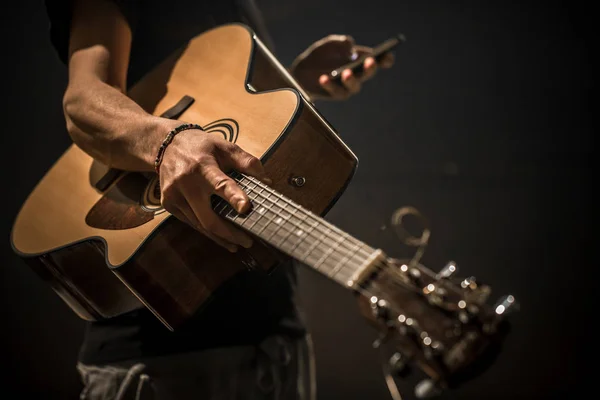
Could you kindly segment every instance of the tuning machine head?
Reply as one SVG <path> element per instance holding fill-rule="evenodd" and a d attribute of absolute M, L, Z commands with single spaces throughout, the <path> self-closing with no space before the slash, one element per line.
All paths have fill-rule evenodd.
<path fill-rule="evenodd" d="M 453 261 L 449 261 L 436 275 L 436 279 L 438 280 L 443 279 L 447 279 L 454 275 L 457 271 L 458 269 L 455 262 Z"/>
<path fill-rule="evenodd" d="M 435 273 L 420 263 L 413 260 L 392 259 L 364 288 L 367 292 L 376 294 L 364 298 L 364 312 L 383 334 L 374 347 L 383 348 L 382 343 L 393 346 L 396 355 L 389 358 L 390 367 L 404 371 L 405 363 L 417 366 L 428 378 L 415 387 L 415 395 L 419 398 L 428 398 L 447 388 L 456 387 L 484 370 L 479 362 L 495 352 L 504 337 L 504 317 L 517 306 L 515 297 L 511 295 L 502 297 L 495 305 L 489 305 L 487 301 L 492 289 L 472 276 L 465 278 L 456 276 L 458 268 L 454 261 L 448 262 L 439 272 Z"/>

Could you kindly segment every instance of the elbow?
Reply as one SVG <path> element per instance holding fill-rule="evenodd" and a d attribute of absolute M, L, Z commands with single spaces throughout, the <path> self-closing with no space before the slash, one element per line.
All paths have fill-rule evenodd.
<path fill-rule="evenodd" d="M 80 96 L 75 89 L 69 86 L 65 92 L 63 96 L 62 103 L 63 111 L 65 119 L 67 131 L 72 140 L 76 143 L 79 139 L 82 132 L 78 127 L 78 126 L 75 122 L 77 118 L 78 109 L 80 106 Z"/>
<path fill-rule="evenodd" d="M 110 156 L 108 152 L 101 149 L 108 147 L 103 138 L 98 136 L 91 122 L 86 120 L 85 111 L 85 96 L 72 87 L 68 87 L 63 96 L 62 103 L 63 111 L 65 119 L 67 133 L 73 142 L 77 146 L 91 157 L 107 165 L 110 165 Z"/>

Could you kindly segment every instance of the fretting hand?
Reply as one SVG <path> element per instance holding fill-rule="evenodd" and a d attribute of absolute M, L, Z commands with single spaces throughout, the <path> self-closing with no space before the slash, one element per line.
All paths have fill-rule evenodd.
<path fill-rule="evenodd" d="M 211 207 L 211 195 L 217 195 L 224 199 L 238 212 L 247 212 L 251 206 L 247 194 L 222 170 L 233 169 L 260 179 L 266 183 L 270 182 L 259 159 L 244 151 L 238 146 L 214 135 L 194 128 L 176 135 L 170 145 L 166 148 L 160 170 L 161 203 L 165 209 L 179 219 L 185 222 L 231 252 L 237 251 L 239 245 L 248 249 L 252 244 L 251 237 L 216 214 Z"/>

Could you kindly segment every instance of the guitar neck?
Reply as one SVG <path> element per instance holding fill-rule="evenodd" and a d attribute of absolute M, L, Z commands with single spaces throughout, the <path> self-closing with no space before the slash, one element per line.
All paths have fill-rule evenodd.
<path fill-rule="evenodd" d="M 261 239 L 265 242 L 343 285 L 344 285 L 371 260 L 378 251 L 353 237 L 254 178 L 236 172 L 231 175 L 251 199 L 252 207 L 247 214 L 239 214 L 225 201 L 219 198 L 213 207 L 218 214 Z"/>

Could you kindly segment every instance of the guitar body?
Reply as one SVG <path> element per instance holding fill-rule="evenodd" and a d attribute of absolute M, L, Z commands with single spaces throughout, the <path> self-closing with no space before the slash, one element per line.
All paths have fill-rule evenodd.
<path fill-rule="evenodd" d="M 93 159 L 73 144 L 47 173 L 28 197 L 16 219 L 11 236 L 12 248 L 46 281 L 81 318 L 88 320 L 106 319 L 141 307 L 148 307 L 169 329 L 174 329 L 197 312 L 229 278 L 246 268 L 269 270 L 276 266 L 284 254 L 258 240 L 251 249 L 230 253 L 161 209 L 155 175 L 110 170 Z M 253 33 L 243 25 L 234 24 L 220 27 L 199 35 L 153 70 L 131 89 L 129 95 L 149 113 L 163 115 L 187 96 L 195 101 L 176 117 L 183 121 L 200 124 L 208 133 L 221 136 L 261 159 L 272 182 L 272 188 L 318 215 L 324 215 L 342 193 L 356 169 L 357 159 L 331 127 L 306 99 L 300 87 Z"/>

